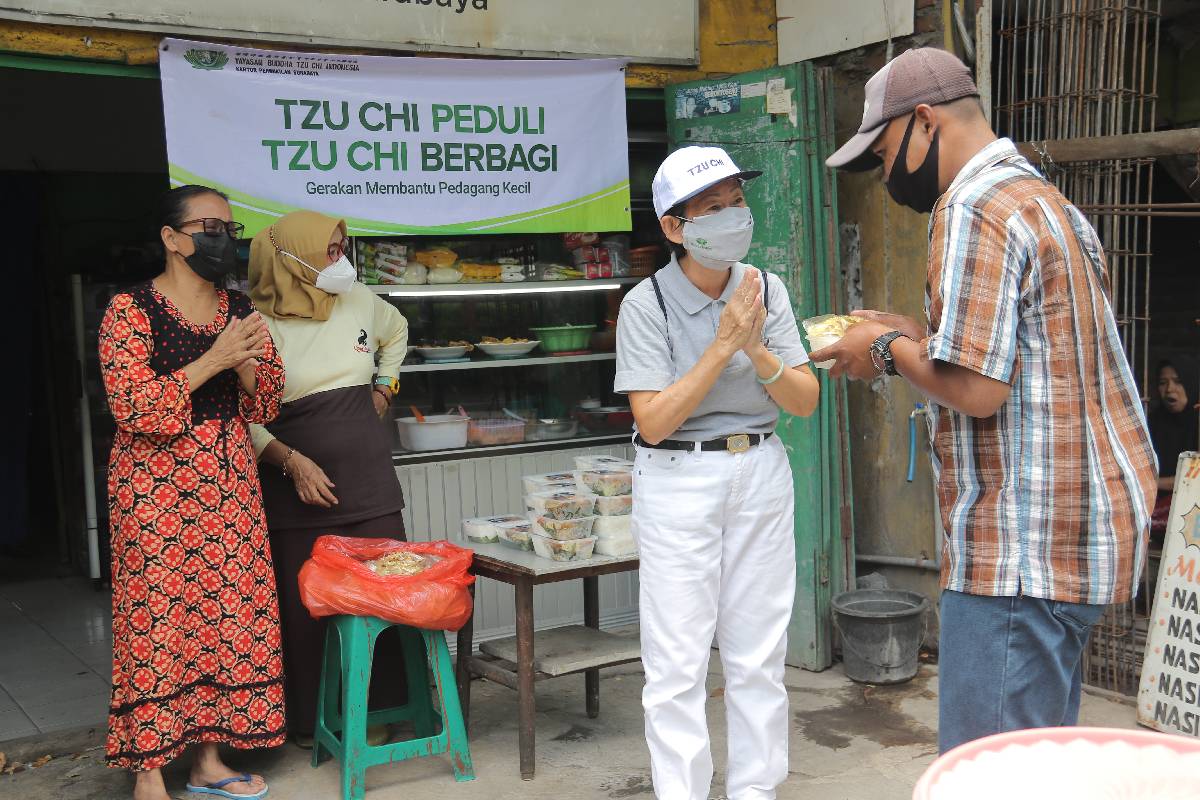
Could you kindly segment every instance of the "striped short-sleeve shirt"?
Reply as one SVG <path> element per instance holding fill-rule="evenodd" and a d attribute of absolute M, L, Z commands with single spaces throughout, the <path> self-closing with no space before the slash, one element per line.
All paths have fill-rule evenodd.
<path fill-rule="evenodd" d="M 942 569 L 942 588 L 978 595 L 1001 596 L 1025 595 L 1069 602 L 1102 604 L 1126 601 L 1135 594 L 1155 492 L 1157 467 L 1141 403 L 1110 303 L 1105 257 L 1095 231 L 1080 212 L 1026 162 L 1007 139 L 999 139 L 977 154 L 961 171 L 931 213 L 926 309 L 930 335 L 925 344 L 927 358 L 959 365 L 1012 386 L 1011 396 L 993 417 L 981 419 L 936 406 L 930 418 L 936 480 L 946 536 Z"/>

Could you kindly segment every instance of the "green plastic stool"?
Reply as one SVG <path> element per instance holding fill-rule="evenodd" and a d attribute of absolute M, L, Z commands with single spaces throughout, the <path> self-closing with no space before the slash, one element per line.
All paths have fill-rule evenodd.
<path fill-rule="evenodd" d="M 454 777 L 458 782 L 475 779 L 454 674 L 444 633 L 399 625 L 378 618 L 344 615 L 332 617 L 327 629 L 324 660 L 317 702 L 312 765 L 318 767 L 323 750 L 340 762 L 343 800 L 363 800 L 365 788 L 365 770 L 370 767 L 416 757 L 450 752 Z M 410 701 L 405 706 L 368 712 L 367 703 L 374 645 L 379 633 L 390 627 L 397 627 L 402 640 Z M 405 721 L 413 721 L 417 739 L 378 746 L 366 745 L 367 726 Z M 434 709 L 430 690 L 422 690 L 430 686 L 430 665 L 442 714 Z M 421 657 L 422 642 L 429 661 Z"/>

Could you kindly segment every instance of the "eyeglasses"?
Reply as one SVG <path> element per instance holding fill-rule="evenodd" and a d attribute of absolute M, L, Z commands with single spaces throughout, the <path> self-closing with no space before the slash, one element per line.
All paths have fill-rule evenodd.
<path fill-rule="evenodd" d="M 176 228 L 181 231 L 184 227 L 195 224 L 202 224 L 204 233 L 211 235 L 227 234 L 230 238 L 236 240 L 241 239 L 245 229 L 243 224 L 231 221 L 227 221 L 217 218 L 202 218 L 185 221 Z"/>
<path fill-rule="evenodd" d="M 331 262 L 336 261 L 349 252 L 349 239 L 344 239 L 339 242 L 329 245 L 327 249 L 327 256 Z"/>

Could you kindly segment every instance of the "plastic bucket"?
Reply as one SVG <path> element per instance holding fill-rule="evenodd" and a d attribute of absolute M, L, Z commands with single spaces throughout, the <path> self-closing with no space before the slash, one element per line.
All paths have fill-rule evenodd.
<path fill-rule="evenodd" d="M 925 616 L 929 605 L 928 599 L 919 593 L 899 590 L 877 589 L 848 591 L 833 597 L 834 621 L 842 637 L 844 665 L 846 676 L 857 682 L 876 684 L 902 683 L 915 677 L 918 665 L 918 652 L 926 630 Z"/>

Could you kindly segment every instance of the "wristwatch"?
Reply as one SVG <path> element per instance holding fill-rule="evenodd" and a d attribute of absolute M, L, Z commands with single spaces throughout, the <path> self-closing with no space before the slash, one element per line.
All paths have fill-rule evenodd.
<path fill-rule="evenodd" d="M 380 375 L 375 378 L 374 384 L 377 386 L 381 386 L 387 388 L 394 397 L 399 392 L 399 382 L 397 378 L 393 377 Z"/>
<path fill-rule="evenodd" d="M 873 365 L 883 373 L 892 376 L 899 376 L 891 350 L 892 343 L 898 338 L 908 338 L 898 331 L 890 331 L 877 338 L 870 347 L 870 354 Z"/>

